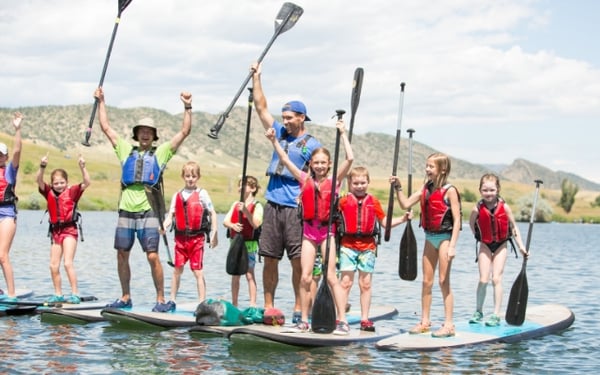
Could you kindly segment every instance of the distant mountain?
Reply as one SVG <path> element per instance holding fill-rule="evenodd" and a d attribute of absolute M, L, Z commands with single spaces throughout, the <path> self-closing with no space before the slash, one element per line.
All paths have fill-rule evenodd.
<path fill-rule="evenodd" d="M 246 107 L 234 107 L 219 134 L 218 140 L 211 139 L 207 135 L 219 116 L 202 112 L 194 112 L 192 133 L 177 153 L 182 158 L 198 160 L 203 168 L 216 167 L 231 168 L 232 173 L 239 174 L 243 157 L 247 112 Z M 27 117 L 22 132 L 23 138 L 32 140 L 39 145 L 47 144 L 68 152 L 80 148 L 89 119 L 92 105 L 46 106 L 15 108 L 0 108 L 0 117 L 10 119 L 15 109 L 23 112 Z M 545 188 L 560 189 L 561 182 L 565 177 L 584 190 L 600 191 L 600 185 L 568 172 L 555 172 L 545 167 L 518 158 L 510 165 L 482 165 L 452 158 L 452 177 L 460 179 L 479 179 L 482 174 L 491 171 L 500 174 L 503 179 L 529 184 L 535 179 L 543 179 Z M 366 165 L 374 177 L 383 177 L 391 174 L 395 144 L 395 136 L 379 133 L 353 134 L 352 142 L 355 159 L 354 165 Z M 109 120 L 113 129 L 123 136 L 130 139 L 132 127 L 138 119 L 151 116 L 159 127 L 160 140 L 170 139 L 181 126 L 182 114 L 173 115 L 165 111 L 142 107 L 127 109 L 108 107 Z M 248 168 L 250 173 L 263 173 L 272 154 L 272 148 L 265 138 L 262 126 L 254 111 L 252 118 L 249 146 L 249 159 Z M 437 150 L 415 141 L 413 145 L 413 180 L 417 182 L 424 178 L 423 168 L 427 156 Z M 335 131 L 333 127 L 308 123 L 308 130 L 332 151 L 335 143 Z M 110 150 L 110 145 L 96 123 L 90 141 L 93 149 Z M 408 149 L 405 137 L 401 141 L 397 175 L 407 176 Z M 0 133 L 14 134 L 10 120 L 0 121 Z M 342 150 L 340 158 L 344 157 Z"/>

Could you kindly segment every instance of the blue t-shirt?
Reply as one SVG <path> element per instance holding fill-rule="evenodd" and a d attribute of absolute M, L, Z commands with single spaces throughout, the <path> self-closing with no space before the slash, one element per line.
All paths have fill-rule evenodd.
<path fill-rule="evenodd" d="M 300 193 L 300 187 L 299 183 L 284 166 L 278 167 L 279 163 L 279 157 L 274 150 L 271 162 L 267 171 L 270 177 L 265 194 L 265 198 L 270 202 L 286 206 L 297 207 L 298 203 L 297 201 Z M 282 148 L 287 151 L 289 158 L 298 168 L 302 169 L 309 162 L 312 152 L 321 146 L 320 142 L 312 136 L 305 134 L 299 137 L 285 136 L 285 127 L 277 121 L 274 121 L 273 126 L 276 132 L 276 137 L 282 144 Z"/>

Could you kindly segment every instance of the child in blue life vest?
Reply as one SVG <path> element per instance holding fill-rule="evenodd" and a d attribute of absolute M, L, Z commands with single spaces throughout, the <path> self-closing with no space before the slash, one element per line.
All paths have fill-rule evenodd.
<path fill-rule="evenodd" d="M 7 301 L 16 302 L 17 300 L 14 281 L 13 269 L 9 257 L 9 253 L 16 231 L 17 223 L 17 197 L 15 193 L 17 174 L 20 161 L 22 147 L 21 132 L 21 127 L 23 116 L 20 112 L 15 112 L 12 123 L 15 129 L 15 133 L 13 145 L 13 156 L 9 163 L 9 152 L 6 144 L 0 142 L 0 263 L 6 283 L 7 288 L 6 292 L 0 289 L 0 298 Z"/>
<path fill-rule="evenodd" d="M 432 297 L 432 290 L 435 270 L 439 261 L 439 283 L 442 294 L 444 306 L 445 320 L 441 328 L 430 334 L 434 337 L 450 337 L 455 335 L 455 327 L 453 323 L 453 296 L 450 283 L 450 276 L 452 261 L 456 254 L 456 246 L 462 223 L 460 197 L 457 188 L 447 182 L 451 169 L 451 162 L 448 156 L 442 153 L 433 153 L 427 158 L 425 167 L 426 181 L 420 190 L 407 197 L 403 194 L 399 179 L 394 176 L 390 176 L 390 182 L 395 186 L 400 206 L 405 210 L 420 202 L 421 208 L 421 219 L 420 224 L 425 232 L 425 242 L 422 267 L 423 274 L 422 287 L 422 308 L 421 321 L 410 330 L 409 334 L 418 334 L 430 332 L 431 328 L 430 313 Z"/>
<path fill-rule="evenodd" d="M 83 193 L 90 184 L 90 177 L 85 165 L 85 159 L 80 155 L 78 162 L 81 172 L 83 181 L 76 185 L 68 185 L 68 173 L 63 169 L 56 169 L 51 172 L 50 179 L 50 184 L 44 182 L 44 172 L 48 162 L 48 155 L 42 157 L 36 178 L 38 186 L 38 191 L 46 198 L 50 224 L 49 235 L 51 239 L 50 260 L 50 270 L 54 288 L 54 294 L 46 301 L 50 303 L 56 303 L 65 302 L 79 305 L 80 300 L 74 263 L 74 258 L 76 253 L 78 236 L 78 223 L 79 215 L 77 211 L 77 204 Z M 63 295 L 62 290 L 60 268 L 62 260 L 71 288 L 71 295 L 66 299 Z"/>
<path fill-rule="evenodd" d="M 340 245 L 339 260 L 341 275 L 341 284 L 348 297 L 353 284 L 355 272 L 358 271 L 358 282 L 360 290 L 361 321 L 360 329 L 366 331 L 376 331 L 373 322 L 368 318 L 371 303 L 372 287 L 372 276 L 375 264 L 379 226 L 385 227 L 386 217 L 380 202 L 376 197 L 367 192 L 370 181 L 368 169 L 360 166 L 352 169 L 347 177 L 349 193 L 339 199 L 339 210 L 341 214 L 342 224 L 338 229 L 341 236 Z M 401 217 L 393 218 L 390 225 L 394 227 L 412 218 L 412 212 L 408 211 Z"/>
<path fill-rule="evenodd" d="M 270 140 L 282 163 L 287 167 L 294 177 L 300 183 L 303 218 L 303 236 L 301 254 L 301 275 L 300 286 L 301 318 L 294 327 L 295 331 L 304 332 L 309 330 L 308 318 L 311 301 L 311 285 L 313 281 L 313 272 L 317 251 L 319 249 L 325 264 L 326 239 L 330 241 L 330 247 L 327 274 L 327 281 L 333 293 L 337 312 L 337 319 L 336 328 L 333 333 L 339 335 L 347 335 L 350 330 L 345 317 L 346 295 L 336 275 L 335 228 L 328 232 L 328 225 L 332 195 L 336 194 L 339 190 L 342 180 L 349 171 L 354 158 L 351 146 L 346 135 L 343 120 L 338 120 L 336 126 L 341 135 L 346 157 L 338 169 L 336 179 L 336 186 L 332 187 L 332 180 L 328 175 L 333 163 L 329 151 L 321 147 L 312 152 L 310 162 L 310 172 L 305 172 L 292 163 L 287 154 L 277 141 L 274 129 L 266 130 L 266 136 Z"/>
<path fill-rule="evenodd" d="M 223 222 L 224 227 L 229 231 L 229 237 L 232 238 L 236 233 L 240 233 L 243 237 L 248 254 L 248 270 L 246 274 L 246 279 L 248 283 L 250 307 L 256 307 L 256 302 L 257 288 L 254 271 L 256 262 L 256 257 L 259 247 L 257 229 L 262 225 L 263 217 L 263 205 L 256 199 L 256 195 L 260 187 L 256 178 L 252 176 L 246 176 L 243 185 L 241 179 L 238 183 L 239 189 L 244 189 L 244 202 L 237 201 L 233 203 Z M 237 307 L 239 294 L 240 282 L 240 275 L 233 275 L 231 282 L 232 304 Z M 242 216 L 240 219 L 240 212 L 242 212 Z"/>
<path fill-rule="evenodd" d="M 500 181 L 496 175 L 489 173 L 483 175 L 480 180 L 479 190 L 481 195 L 481 200 L 474 206 L 470 216 L 470 227 L 476 239 L 480 242 L 477 260 L 479 265 L 479 280 L 476 295 L 476 310 L 469 323 L 476 324 L 483 322 L 483 306 L 486 295 L 487 286 L 491 276 L 494 293 L 494 311 L 485 323 L 488 326 L 498 326 L 500 322 L 500 311 L 503 291 L 502 284 L 502 279 L 505 265 L 508 254 L 508 241 L 514 238 L 522 255 L 528 257 L 528 252 L 522 241 L 520 232 L 516 224 L 512 211 L 507 203 L 499 196 L 500 190 Z"/>
<path fill-rule="evenodd" d="M 191 161 L 184 164 L 182 168 L 181 176 L 185 183 L 185 187 L 174 194 L 171 200 L 170 207 L 163 224 L 164 229 L 174 226 L 175 236 L 174 272 L 172 278 L 170 299 L 167 303 L 170 311 L 174 311 L 176 307 L 176 298 L 184 265 L 189 261 L 190 267 L 196 279 L 199 301 L 204 301 L 206 297 L 206 287 L 203 274 L 203 262 L 205 243 L 208 237 L 209 245 L 213 249 L 218 245 L 217 220 L 217 215 L 209 195 L 205 189 L 199 188 L 197 184 L 201 176 L 199 165 L 195 162 Z"/>

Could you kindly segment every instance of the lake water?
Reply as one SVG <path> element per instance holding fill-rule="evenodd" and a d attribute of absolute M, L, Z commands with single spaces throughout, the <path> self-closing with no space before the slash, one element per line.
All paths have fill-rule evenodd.
<path fill-rule="evenodd" d="M 535 224 L 527 273 L 529 285 L 529 305 L 556 303 L 568 306 L 575 314 L 575 323 L 565 332 L 512 344 L 496 344 L 425 353 L 380 352 L 371 345 L 330 348 L 305 349 L 272 344 L 250 345 L 230 342 L 220 337 L 209 338 L 190 335 L 186 329 L 136 332 L 117 330 L 103 322 L 84 325 L 54 325 L 41 322 L 39 316 L 0 317 L 0 373 L 128 374 L 133 373 L 243 373 L 247 374 L 288 373 L 320 374 L 365 371 L 369 373 L 492 373 L 496 374 L 531 373 L 595 373 L 600 367 L 600 360 L 597 355 L 600 345 L 598 274 L 596 270 L 600 227 L 580 224 Z M 116 256 L 112 246 L 116 215 L 112 212 L 84 212 L 84 243 L 80 242 L 76 259 L 81 295 L 94 295 L 102 301 L 111 301 L 121 295 L 116 269 Z M 419 320 L 421 275 L 413 282 L 401 281 L 397 275 L 399 242 L 404 226 L 393 229 L 391 240 L 380 246 L 374 279 L 373 304 L 393 304 L 400 314 L 385 325 L 408 329 Z M 53 293 L 48 269 L 49 243 L 41 211 L 20 211 L 18 229 L 11 253 L 17 288 L 32 288 L 38 296 Z M 478 274 L 472 235 L 467 227 L 461 234 L 451 278 L 455 299 L 455 321 L 467 320 L 474 310 Z M 225 271 L 225 259 L 228 247 L 222 229 L 218 249 L 208 249 L 205 255 L 205 273 L 208 297 L 230 299 L 229 278 Z M 154 295 L 148 264 L 137 243 L 132 252 L 132 297 L 135 305 L 153 305 Z M 280 283 L 277 292 L 277 305 L 289 314 L 292 307 L 289 261 L 280 262 Z M 183 274 L 178 302 L 196 299 L 195 279 L 187 268 Z M 513 254 L 507 261 L 504 284 L 505 304 L 513 281 L 520 270 L 521 258 L 515 259 Z M 443 319 L 441 294 L 436 284 L 433 292 L 432 321 L 439 324 Z M 164 253 L 165 287 L 168 295 L 172 269 L 166 264 Z M 240 305 L 244 308 L 248 301 L 246 284 L 242 281 Z M 421 255 L 423 243 L 423 233 L 413 222 Z M 260 304 L 262 300 L 261 274 L 263 264 L 257 264 Z M 491 285 L 486 299 L 485 312 L 493 308 Z M 350 302 L 358 308 L 358 288 L 355 284 Z M 63 271 L 63 292 L 70 291 Z M 526 236 L 528 223 L 521 223 L 521 232 Z M 0 287 L 5 288 L 3 278 Z"/>

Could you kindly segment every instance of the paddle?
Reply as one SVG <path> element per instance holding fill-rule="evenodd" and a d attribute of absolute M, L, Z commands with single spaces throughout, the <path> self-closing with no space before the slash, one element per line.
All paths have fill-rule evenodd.
<path fill-rule="evenodd" d="M 248 269 L 248 254 L 242 232 L 235 234 L 230 244 L 226 262 L 226 272 L 231 275 L 243 275 L 247 273 Z M 248 88 L 249 92 L 246 128 L 243 163 L 240 193 L 240 202 L 245 202 L 245 190 L 249 141 L 251 118 L 253 103 L 253 88 Z M 240 209 L 238 213 L 238 222 L 242 222 L 243 213 Z"/>
<path fill-rule="evenodd" d="M 112 50 L 118 27 L 120 22 L 120 18 L 122 13 L 125 9 L 130 4 L 132 0 L 118 0 L 118 13 L 115 22 L 106 56 L 104 64 L 99 83 L 99 87 L 103 86 L 103 82 L 105 77 L 109 61 Z M 89 122 L 88 127 L 85 133 L 85 138 L 82 144 L 89 147 L 90 145 L 89 140 L 91 136 L 92 129 L 98 105 L 98 99 L 96 98 L 94 103 Z"/>
<path fill-rule="evenodd" d="M 336 310 L 333 296 L 329 287 L 327 277 L 330 249 L 330 236 L 333 223 L 335 206 L 337 199 L 337 175 L 338 159 L 341 135 L 339 129 L 336 129 L 336 136 L 332 176 L 332 187 L 330 203 L 330 211 L 329 215 L 325 255 L 322 264 L 322 279 L 313 304 L 311 327 L 313 332 L 318 333 L 332 333 L 336 326 Z M 341 120 L 345 110 L 336 110 L 338 120 Z"/>
<path fill-rule="evenodd" d="M 415 280 L 417 276 L 417 245 L 410 218 L 406 224 L 406 226 L 400 242 L 399 275 L 401 279 L 411 281 Z M 408 172 L 408 196 L 410 197 L 412 193 L 412 140 L 415 130 L 411 128 L 406 131 L 409 133 Z"/>
<path fill-rule="evenodd" d="M 398 117 L 396 136 L 395 141 L 395 147 L 393 163 L 392 176 L 396 176 L 397 170 L 399 149 L 401 133 L 402 111 L 403 111 L 404 93 L 405 84 L 403 81 L 400 86 L 401 86 L 400 99 Z M 394 184 L 390 184 L 390 188 L 389 195 L 385 229 L 384 238 L 386 242 L 390 240 L 391 232 L 391 227 L 395 198 L 395 189 Z"/>
<path fill-rule="evenodd" d="M 165 215 L 165 204 L 163 195 L 160 189 L 153 186 L 144 185 L 145 192 L 149 202 L 154 212 L 158 217 L 159 228 L 163 234 L 162 235 L 163 241 L 165 245 L 168 258 L 168 265 L 174 268 L 174 265 L 171 254 L 166 234 L 164 229 L 163 222 Z"/>
<path fill-rule="evenodd" d="M 56 303 L 28 301 L 10 301 L 0 300 L 0 305 L 24 306 L 45 307 L 62 307 L 65 302 L 56 302 Z M 86 302 L 97 301 L 97 298 L 94 296 L 85 296 L 80 298 L 81 302 Z"/>
<path fill-rule="evenodd" d="M 274 34 L 257 61 L 259 63 L 263 60 L 268 51 L 278 36 L 293 27 L 303 13 L 303 8 L 290 2 L 285 2 L 276 17 L 274 23 L 275 29 Z M 242 84 L 229 105 L 222 115 L 221 114 L 216 123 L 210 130 L 209 137 L 214 139 L 218 139 L 218 134 L 223 126 L 230 112 L 244 89 L 252 77 L 253 72 L 250 72 Z"/>
<path fill-rule="evenodd" d="M 526 266 L 528 258 L 524 256 L 521 270 L 512 286 L 506 312 L 505 319 L 508 324 L 518 326 L 522 325 L 525 319 L 528 296 L 528 286 L 526 274 Z M 526 248 L 529 252 L 533 226 L 535 217 L 536 207 L 540 184 L 544 183 L 540 180 L 535 180 L 536 188 L 532 206 L 532 210 L 528 230 L 526 242 Z"/>
<path fill-rule="evenodd" d="M 364 71 L 362 67 L 357 67 L 355 70 L 351 98 L 351 116 L 349 128 L 348 139 L 351 143 L 352 138 L 355 116 L 359 103 L 361 94 Z"/>

